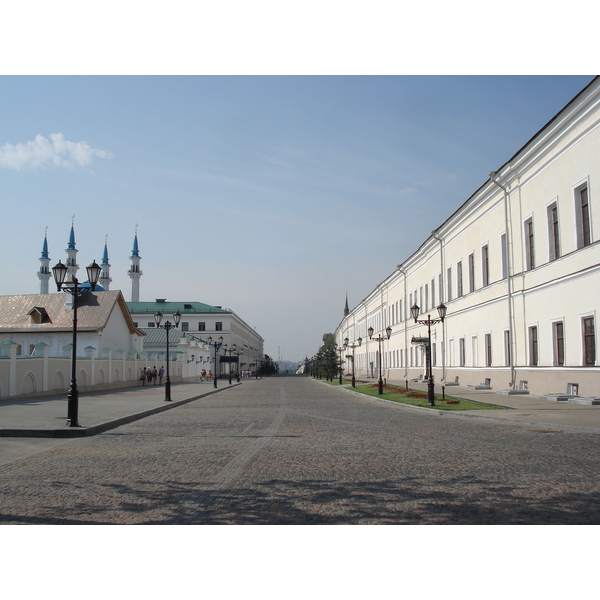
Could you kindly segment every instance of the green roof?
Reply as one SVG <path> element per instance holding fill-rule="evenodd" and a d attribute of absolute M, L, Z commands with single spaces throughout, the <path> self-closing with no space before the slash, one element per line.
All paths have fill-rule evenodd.
<path fill-rule="evenodd" d="M 222 308 L 209 305 L 199 302 L 169 302 L 165 301 L 142 302 L 126 302 L 127 306 L 131 314 L 154 314 L 159 311 L 164 314 L 173 314 L 178 311 L 183 315 L 188 314 L 231 314 L 230 311 L 224 310 Z"/>

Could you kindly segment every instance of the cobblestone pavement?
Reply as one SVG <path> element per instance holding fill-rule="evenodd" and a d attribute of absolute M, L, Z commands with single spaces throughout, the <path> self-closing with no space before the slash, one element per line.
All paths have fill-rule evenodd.
<path fill-rule="evenodd" d="M 600 433 L 473 419 L 431 411 L 420 411 L 363 396 L 302 377 L 277 377 L 249 383 L 89 438 L 59 441 L 1 466 L 0 523 L 47 524 L 600 524 L 600 461 L 597 451 Z"/>

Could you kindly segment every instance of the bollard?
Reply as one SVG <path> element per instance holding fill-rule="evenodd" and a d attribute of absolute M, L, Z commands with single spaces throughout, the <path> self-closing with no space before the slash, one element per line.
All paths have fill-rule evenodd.
<path fill-rule="evenodd" d="M 442 386 L 442 398 L 445 402 L 445 386 Z"/>

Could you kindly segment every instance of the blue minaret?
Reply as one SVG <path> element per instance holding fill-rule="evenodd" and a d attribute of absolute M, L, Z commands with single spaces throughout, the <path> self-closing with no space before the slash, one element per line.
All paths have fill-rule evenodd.
<path fill-rule="evenodd" d="M 137 226 L 136 224 L 132 253 L 130 257 L 130 268 L 128 272 L 131 281 L 130 290 L 130 302 L 139 302 L 139 287 L 141 274 L 143 274 L 140 269 L 140 262 L 141 258 L 139 252 L 137 234 Z"/>
<path fill-rule="evenodd" d="M 69 281 L 72 277 L 76 277 L 79 266 L 77 263 L 76 256 L 78 251 L 75 246 L 74 223 L 73 225 L 74 215 L 73 217 L 72 224 L 70 234 L 68 246 L 66 250 L 67 255 L 66 262 L 67 272 L 66 281 Z"/>
<path fill-rule="evenodd" d="M 50 260 L 48 250 L 47 235 L 47 231 L 46 229 L 41 256 L 39 259 L 41 264 L 37 275 L 40 280 L 39 294 L 49 294 L 49 280 L 51 276 L 50 265 Z"/>
<path fill-rule="evenodd" d="M 108 291 L 112 279 L 110 276 L 110 266 L 108 254 L 107 243 L 107 235 L 105 238 L 105 243 L 103 257 L 101 264 L 102 271 L 99 280 L 99 284 L 104 290 Z"/>

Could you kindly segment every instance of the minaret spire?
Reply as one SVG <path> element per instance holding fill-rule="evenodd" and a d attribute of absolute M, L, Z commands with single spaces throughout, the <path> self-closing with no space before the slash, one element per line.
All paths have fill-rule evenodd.
<path fill-rule="evenodd" d="M 39 259 L 40 261 L 40 268 L 37 274 L 40 281 L 39 294 L 49 294 L 49 280 L 51 276 L 50 267 L 50 260 L 48 252 L 47 233 L 47 228 L 46 226 L 45 234 L 41 256 Z"/>
<path fill-rule="evenodd" d="M 130 268 L 128 272 L 131 281 L 130 290 L 130 302 L 139 302 L 139 286 L 140 282 L 139 280 L 142 274 L 143 274 L 140 269 L 140 262 L 141 258 L 139 254 L 137 231 L 137 223 L 136 225 L 133 245 L 132 254 L 130 257 Z"/>
<path fill-rule="evenodd" d="M 70 281 L 71 277 L 76 277 L 79 266 L 77 263 L 76 256 L 78 251 L 75 246 L 74 221 L 75 214 L 72 217 L 72 223 L 69 240 L 68 246 L 66 250 L 67 256 L 66 260 L 67 272 L 66 281 Z"/>
<path fill-rule="evenodd" d="M 113 280 L 110 276 L 110 266 L 108 254 L 107 243 L 107 239 L 108 235 L 105 236 L 105 241 L 103 257 L 101 264 L 102 269 L 99 281 L 100 286 L 106 291 L 110 290 L 109 289 L 110 283 Z"/>

